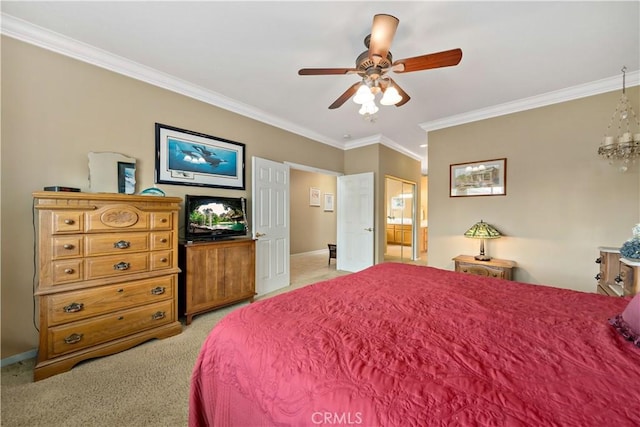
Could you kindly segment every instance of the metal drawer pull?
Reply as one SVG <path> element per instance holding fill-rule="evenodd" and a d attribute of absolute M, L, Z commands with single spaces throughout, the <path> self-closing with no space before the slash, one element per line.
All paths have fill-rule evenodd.
<path fill-rule="evenodd" d="M 114 243 L 114 248 L 123 249 L 129 248 L 130 246 L 130 242 L 122 240 L 119 241 Z"/>
<path fill-rule="evenodd" d="M 158 311 L 152 315 L 152 320 L 159 320 L 165 318 L 165 312 L 161 311 Z"/>
<path fill-rule="evenodd" d="M 64 271 L 65 274 L 72 274 L 76 271 L 74 269 L 70 268 L 66 268 Z"/>
<path fill-rule="evenodd" d="M 595 279 L 599 281 L 600 279 L 601 281 L 601 273 L 598 273 L 595 277 Z"/>
<path fill-rule="evenodd" d="M 623 281 L 623 280 L 620 275 L 619 273 L 614 279 L 614 280 L 617 284 L 621 284 L 619 283 Z"/>
<path fill-rule="evenodd" d="M 74 333 L 63 339 L 66 344 L 74 344 L 79 342 L 83 338 L 83 334 L 80 334 Z"/>
<path fill-rule="evenodd" d="M 598 257 L 595 261 L 595 263 L 599 263 L 598 264 L 602 263 L 602 257 Z"/>
<path fill-rule="evenodd" d="M 154 295 L 161 295 L 165 293 L 165 287 L 158 286 L 152 289 L 151 290 L 151 294 Z"/>
<path fill-rule="evenodd" d="M 75 224 L 75 220 L 71 219 L 66 219 L 65 218 L 64 223 L 68 225 L 72 225 Z"/>
<path fill-rule="evenodd" d="M 64 243 L 63 248 L 68 250 L 73 249 L 76 247 L 72 244 L 65 244 Z"/>
<path fill-rule="evenodd" d="M 79 303 L 73 302 L 63 308 L 64 312 L 69 313 L 73 313 L 81 311 L 84 307 L 84 303 Z"/>
<path fill-rule="evenodd" d="M 119 270 L 121 271 L 126 270 L 130 268 L 130 263 L 125 262 L 121 262 L 117 264 L 116 264 L 113 266 L 114 270 Z"/>

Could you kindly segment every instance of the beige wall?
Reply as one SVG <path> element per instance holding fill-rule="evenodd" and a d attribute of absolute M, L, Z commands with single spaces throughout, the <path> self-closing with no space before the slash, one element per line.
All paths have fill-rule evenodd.
<path fill-rule="evenodd" d="M 336 220 L 336 198 L 337 180 L 336 176 L 291 169 L 290 176 L 290 237 L 290 254 L 296 254 L 320 250 L 328 250 L 327 244 L 336 242 L 337 225 Z M 320 206 L 309 206 L 310 187 L 318 188 L 321 192 Z M 325 211 L 324 198 L 326 194 L 333 194 L 334 211 Z"/>
<path fill-rule="evenodd" d="M 631 229 L 640 216 L 638 165 L 623 174 L 596 155 L 597 149 L 622 92 L 604 94 L 458 126 L 429 133 L 429 251 L 428 258 L 430 266 L 453 269 L 451 258 L 459 254 L 476 255 L 479 250 L 479 241 L 463 237 L 463 233 L 472 225 L 481 219 L 492 224 L 507 237 L 486 242 L 488 255 L 516 261 L 519 266 L 515 272 L 515 280 L 594 292 L 596 285 L 594 277 L 598 270 L 594 262 L 598 255 L 598 246 L 619 246 L 631 236 Z M 507 157 L 507 196 L 449 198 L 449 164 Z M 636 112 L 640 111 L 638 86 L 626 91 Z"/>
<path fill-rule="evenodd" d="M 181 95 L 2 36 L 1 77 L 2 97 L 0 163 L 2 219 L 0 228 L 1 314 L 2 329 L 1 358 L 5 358 L 31 350 L 37 346 L 36 318 L 33 309 L 34 269 L 34 236 L 31 193 L 49 185 L 73 186 L 89 191 L 88 152 L 118 152 L 137 159 L 137 190 L 154 186 L 155 152 L 154 126 L 156 122 L 228 139 L 246 144 L 246 191 L 183 186 L 159 185 L 168 195 L 182 197 L 186 194 L 217 194 L 248 197 L 249 216 L 251 208 L 251 157 L 256 156 L 276 161 L 289 162 L 324 170 L 344 172 L 346 159 L 350 158 L 350 173 L 376 171 L 379 161 L 360 163 L 358 158 L 352 158 L 344 151 L 265 124 Z M 311 245 L 315 250 L 326 247 L 326 236 L 321 236 Z M 394 161 L 405 162 L 406 156 L 389 149 Z M 378 156 L 381 147 L 375 145 L 361 150 Z M 326 220 L 323 226 L 335 235 L 335 226 Z M 336 214 L 322 211 L 319 215 L 325 219 Z M 332 185 L 322 178 L 321 190 Z M 308 187 L 302 200 L 308 204 Z M 303 251 L 296 240 L 294 251 Z M 292 209 L 292 216 L 298 219 L 298 212 Z"/>
<path fill-rule="evenodd" d="M 88 192 L 88 151 L 119 152 L 138 159 L 137 168 L 138 190 L 154 185 L 155 151 L 154 123 L 158 122 L 240 142 L 246 143 L 246 191 L 165 185 L 159 185 L 168 195 L 181 197 L 187 194 L 219 194 L 251 197 L 251 155 L 278 161 L 286 161 L 339 172 L 343 171 L 344 151 L 212 106 L 3 36 L 2 41 L 2 104 L 1 187 L 2 221 L 1 225 L 2 319 L 2 358 L 28 351 L 38 346 L 33 311 L 34 238 L 31 193 L 48 185 L 74 186 Z"/>

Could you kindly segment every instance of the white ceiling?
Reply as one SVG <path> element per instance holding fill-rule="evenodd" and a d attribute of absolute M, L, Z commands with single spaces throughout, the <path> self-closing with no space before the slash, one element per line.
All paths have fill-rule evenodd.
<path fill-rule="evenodd" d="M 492 2 L 307 1 L 159 2 L 22 2 L 2 1 L 2 33 L 210 102 L 331 145 L 348 148 L 380 141 L 426 162 L 426 129 L 438 128 L 439 124 L 461 122 L 622 87 L 621 68 L 627 66 L 627 85 L 637 85 L 640 66 L 640 1 Z M 394 60 L 461 47 L 464 55 L 459 66 L 393 75 L 394 80 L 411 96 L 411 101 L 402 107 L 381 107 L 375 122 L 365 122 L 357 112 L 359 106 L 349 100 L 337 111 L 326 108 L 359 78 L 355 75 L 298 76 L 298 68 L 354 67 L 356 56 L 366 49 L 363 43 L 376 13 L 389 13 L 401 20 L 391 47 Z"/>

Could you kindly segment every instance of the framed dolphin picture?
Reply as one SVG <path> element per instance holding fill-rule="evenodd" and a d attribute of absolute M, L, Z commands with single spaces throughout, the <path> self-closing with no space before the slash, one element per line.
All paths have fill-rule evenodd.
<path fill-rule="evenodd" d="M 245 190 L 245 144 L 205 134 L 156 123 L 155 128 L 156 144 L 155 183 L 178 185 L 187 185 Z"/>

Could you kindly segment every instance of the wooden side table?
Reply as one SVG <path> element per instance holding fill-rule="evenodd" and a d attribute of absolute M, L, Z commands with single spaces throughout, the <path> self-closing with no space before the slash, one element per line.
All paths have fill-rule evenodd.
<path fill-rule="evenodd" d="M 465 255 L 460 255 L 453 258 L 455 265 L 455 271 L 470 274 L 499 278 L 508 280 L 512 280 L 512 270 L 518 265 L 515 261 L 493 258 L 488 261 L 482 261 L 476 260 L 473 256 Z"/>

